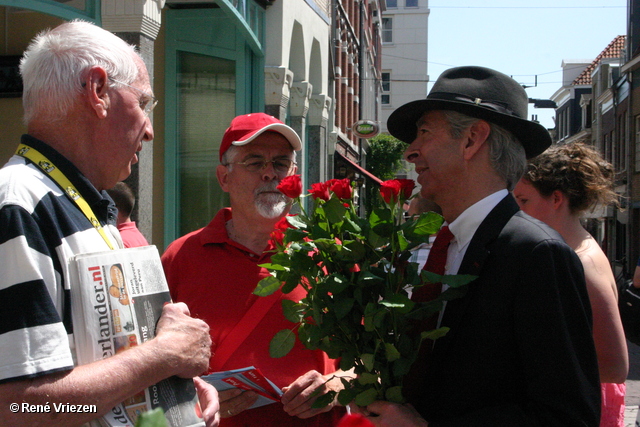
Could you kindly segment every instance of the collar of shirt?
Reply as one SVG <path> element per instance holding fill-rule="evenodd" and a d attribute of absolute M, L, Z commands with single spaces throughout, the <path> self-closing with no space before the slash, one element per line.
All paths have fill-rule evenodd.
<path fill-rule="evenodd" d="M 464 211 L 456 220 L 449 224 L 449 228 L 454 237 L 449 247 L 447 257 L 447 264 L 445 268 L 446 274 L 457 274 L 471 239 L 482 222 L 501 200 L 508 195 L 508 191 L 504 189 L 496 192 L 475 203 Z"/>
<path fill-rule="evenodd" d="M 218 212 L 211 221 L 202 231 L 199 236 L 202 245 L 213 244 L 221 244 L 225 243 L 234 244 L 234 246 L 238 246 L 228 235 L 225 225 L 232 217 L 232 213 L 231 208 L 226 207 L 218 211 Z"/>
<path fill-rule="evenodd" d="M 268 262 L 272 254 L 271 252 L 264 252 L 260 254 L 255 253 L 243 245 L 230 238 L 227 232 L 226 225 L 227 222 L 232 219 L 232 208 L 227 207 L 221 209 L 207 226 L 202 229 L 199 236 L 200 242 L 203 246 L 210 244 L 226 244 L 234 247 L 247 254 L 251 259 L 255 259 L 260 263 L 264 263 Z"/>
<path fill-rule="evenodd" d="M 99 192 L 87 178 L 82 174 L 78 168 L 65 157 L 52 147 L 46 143 L 28 134 L 23 134 L 21 140 L 22 143 L 35 149 L 41 153 L 51 161 L 69 180 L 87 202 L 101 223 L 116 226 L 117 214 L 117 210 L 114 203 L 106 191 Z"/>

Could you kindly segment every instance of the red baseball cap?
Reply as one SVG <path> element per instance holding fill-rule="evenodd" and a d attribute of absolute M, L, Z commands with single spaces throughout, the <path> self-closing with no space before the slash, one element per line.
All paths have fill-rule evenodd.
<path fill-rule="evenodd" d="M 301 149 L 301 141 L 298 135 L 293 129 L 274 117 L 263 113 L 251 113 L 235 117 L 225 132 L 221 143 L 219 155 L 221 161 L 224 153 L 228 150 L 231 145 L 238 146 L 246 145 L 263 133 L 267 131 L 277 132 L 286 138 L 296 152 Z"/>

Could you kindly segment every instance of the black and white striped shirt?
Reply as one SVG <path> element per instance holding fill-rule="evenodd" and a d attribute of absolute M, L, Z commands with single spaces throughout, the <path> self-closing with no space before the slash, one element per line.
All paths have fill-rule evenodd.
<path fill-rule="evenodd" d="M 52 180 L 30 161 L 14 155 L 0 171 L 0 300 L 5 305 L 0 312 L 0 382 L 27 378 L 73 368 L 74 362 L 73 326 L 71 320 L 69 259 L 77 254 L 109 250 L 105 241 L 80 210 Z M 25 134 L 21 142 L 38 150 L 62 171 L 86 200 L 114 242 L 121 243 L 115 226 L 116 208 L 106 192 L 98 192 L 74 165 L 48 145 Z"/>

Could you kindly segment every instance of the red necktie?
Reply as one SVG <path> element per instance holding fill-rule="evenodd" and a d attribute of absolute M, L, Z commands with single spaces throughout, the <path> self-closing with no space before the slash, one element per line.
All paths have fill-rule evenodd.
<path fill-rule="evenodd" d="M 411 396 L 420 396 L 424 383 L 429 356 L 433 345 L 433 341 L 427 339 L 420 347 L 416 362 L 412 366 L 409 374 L 405 376 L 403 383 L 403 394 L 411 400 Z M 440 275 L 444 274 L 448 249 L 450 243 L 454 236 L 450 231 L 448 226 L 444 226 L 439 231 L 431 248 L 425 265 L 423 269 Z M 411 300 L 418 302 L 427 302 L 436 298 L 441 293 L 442 287 L 442 283 L 429 283 L 422 286 L 413 293 Z M 430 317 L 421 321 L 416 322 L 414 334 L 418 334 L 422 331 L 427 331 L 435 329 L 437 325 L 438 315 L 435 314 Z"/>
<path fill-rule="evenodd" d="M 447 257 L 448 248 L 453 237 L 454 237 L 448 226 L 443 226 L 439 231 L 431 248 L 425 265 L 422 269 L 440 275 L 444 274 Z M 441 291 L 441 283 L 431 283 L 421 286 L 412 296 L 412 300 L 419 302 L 427 302 L 436 298 Z"/>

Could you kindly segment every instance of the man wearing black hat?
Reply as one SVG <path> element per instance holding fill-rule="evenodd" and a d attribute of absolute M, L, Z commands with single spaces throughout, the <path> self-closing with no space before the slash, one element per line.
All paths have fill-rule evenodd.
<path fill-rule="evenodd" d="M 509 192 L 523 173 L 527 159 L 538 155 L 552 143 L 544 126 L 526 119 L 528 98 L 523 88 L 508 76 L 486 68 L 476 67 L 457 67 L 443 73 L 425 100 L 411 102 L 397 109 L 387 121 L 390 134 L 410 144 L 405 153 L 406 160 L 415 164 L 422 195 L 440 205 L 452 238 L 446 251 L 445 274 L 471 274 L 479 277 L 468 285 L 466 296 L 448 302 L 441 313 L 440 324 L 450 328 L 449 334 L 435 341 L 431 354 L 415 362 L 416 375 L 410 375 L 404 388 L 407 399 L 414 408 L 378 401 L 366 409 L 380 416 L 369 418 L 377 426 L 599 426 L 600 389 L 596 357 L 591 331 L 591 314 L 583 273 L 577 256 L 552 229 L 522 212 Z"/>

